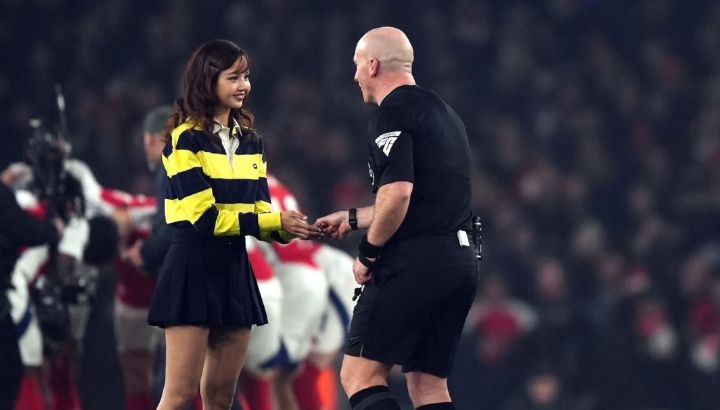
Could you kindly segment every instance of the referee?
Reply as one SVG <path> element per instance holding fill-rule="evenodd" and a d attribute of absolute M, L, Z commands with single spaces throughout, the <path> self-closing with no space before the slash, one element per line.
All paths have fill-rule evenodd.
<path fill-rule="evenodd" d="M 463 325 L 474 296 L 477 282 L 474 253 L 465 229 L 470 229 L 471 217 L 470 161 L 468 139 L 464 125 L 455 111 L 433 92 L 416 85 L 412 74 L 413 48 L 403 32 L 390 26 L 370 30 L 358 42 L 354 56 L 356 68 L 355 80 L 359 85 L 365 102 L 380 106 L 370 118 L 368 143 L 370 180 L 376 197 L 374 206 L 337 212 L 318 219 L 317 224 L 330 237 L 343 238 L 354 229 L 368 229 L 359 246 L 359 255 L 352 268 L 357 282 L 365 286 L 354 311 L 341 372 L 341 381 L 353 409 L 375 410 L 400 409 L 387 388 L 388 371 L 397 363 L 406 374 L 409 394 L 415 407 L 424 410 L 454 409 L 448 390 L 447 381 Z"/>

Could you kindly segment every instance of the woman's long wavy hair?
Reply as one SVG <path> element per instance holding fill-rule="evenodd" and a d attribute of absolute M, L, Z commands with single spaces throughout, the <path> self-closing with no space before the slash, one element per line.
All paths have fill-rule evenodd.
<path fill-rule="evenodd" d="M 199 125 L 209 137 L 214 139 L 212 134 L 215 109 L 218 102 L 215 91 L 220 72 L 229 68 L 239 59 L 241 60 L 241 72 L 250 68 L 250 61 L 246 52 L 232 41 L 219 39 L 208 41 L 195 50 L 187 64 L 182 77 L 182 98 L 176 101 L 174 110 L 166 122 L 163 133 L 168 139 L 173 129 L 189 119 Z M 230 120 L 235 119 L 240 126 L 244 135 L 254 136 L 254 115 L 244 107 L 238 110 L 230 109 Z"/>

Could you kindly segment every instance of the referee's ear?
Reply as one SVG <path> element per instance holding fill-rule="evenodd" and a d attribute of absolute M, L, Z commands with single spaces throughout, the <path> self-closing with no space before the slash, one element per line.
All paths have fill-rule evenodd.
<path fill-rule="evenodd" d="M 375 77 L 379 74 L 380 66 L 380 62 L 378 59 L 370 57 L 368 63 L 369 73 L 370 77 Z"/>

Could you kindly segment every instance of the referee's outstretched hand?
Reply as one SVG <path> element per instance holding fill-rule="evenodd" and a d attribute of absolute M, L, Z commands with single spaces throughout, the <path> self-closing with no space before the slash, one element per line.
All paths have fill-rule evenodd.
<path fill-rule="evenodd" d="M 298 238 L 304 239 L 319 238 L 323 236 L 323 231 L 315 225 L 311 225 L 307 223 L 307 216 L 304 215 L 296 211 L 285 211 L 281 212 L 281 219 L 282 229 Z"/>
<path fill-rule="evenodd" d="M 348 211 L 339 211 L 316 219 L 315 226 L 319 227 L 325 235 L 335 239 L 344 239 L 350 233 L 352 229 L 349 224 L 348 217 Z"/>

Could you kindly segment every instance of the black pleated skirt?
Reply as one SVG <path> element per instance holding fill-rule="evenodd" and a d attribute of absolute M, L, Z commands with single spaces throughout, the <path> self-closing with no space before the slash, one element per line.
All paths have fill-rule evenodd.
<path fill-rule="evenodd" d="M 171 244 L 159 274 L 148 316 L 148 323 L 155 326 L 164 327 L 183 325 L 191 325 L 207 327 L 238 328 L 267 324 L 267 317 L 254 274 L 248 259 L 244 237 L 209 237 L 202 235 L 192 227 L 174 228 Z"/>

